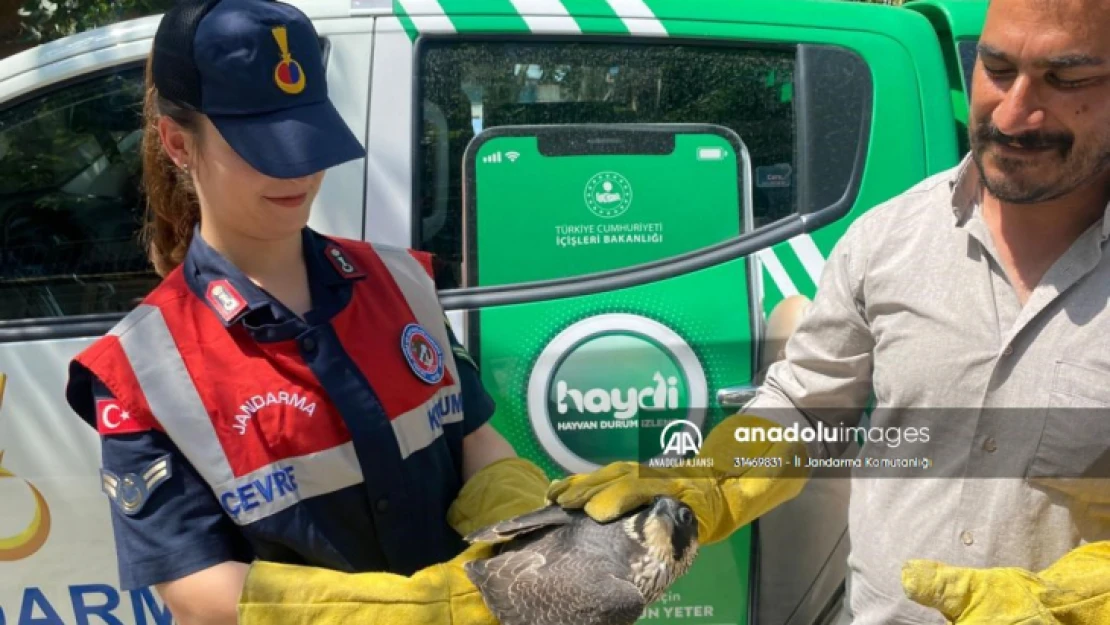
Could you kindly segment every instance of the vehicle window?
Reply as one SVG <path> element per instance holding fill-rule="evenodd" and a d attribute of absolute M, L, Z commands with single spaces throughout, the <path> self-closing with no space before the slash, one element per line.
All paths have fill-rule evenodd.
<path fill-rule="evenodd" d="M 441 288 L 458 287 L 462 247 L 461 174 L 463 153 L 469 141 L 483 129 L 503 125 L 583 123 L 711 123 L 731 128 L 743 139 L 750 153 L 755 181 L 753 196 L 757 227 L 796 212 L 797 194 L 792 175 L 795 149 L 794 49 L 749 49 L 714 46 L 545 42 L 530 43 L 450 40 L 421 42 L 418 62 L 423 111 L 418 160 L 417 224 L 422 248 L 435 253 L 447 270 L 437 279 Z"/>
<path fill-rule="evenodd" d="M 141 162 L 140 153 L 143 69 L 135 66 L 66 85 L 26 99 L 0 111 L 0 321 L 123 312 L 130 309 L 158 282 L 136 237 L 142 218 L 140 191 Z"/>
<path fill-rule="evenodd" d="M 959 55 L 960 64 L 964 80 L 965 92 L 970 98 L 972 78 L 975 65 L 977 61 L 977 55 L 978 39 L 965 39 L 957 42 L 957 47 Z"/>

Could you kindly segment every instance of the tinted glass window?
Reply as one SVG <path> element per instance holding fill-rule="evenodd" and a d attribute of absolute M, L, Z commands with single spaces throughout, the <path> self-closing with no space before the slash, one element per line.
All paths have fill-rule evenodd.
<path fill-rule="evenodd" d="M 756 182 L 753 192 L 756 227 L 798 211 L 794 177 L 782 173 L 795 170 L 795 51 L 791 49 L 750 49 L 709 46 L 544 42 L 540 43 L 452 41 L 422 42 L 418 64 L 423 106 L 418 150 L 417 245 L 436 254 L 443 264 L 437 274 L 441 289 L 459 286 L 462 245 L 461 175 L 463 153 L 469 141 L 483 129 L 506 125 L 584 123 L 709 123 L 729 127 L 741 137 L 749 150 Z"/>
<path fill-rule="evenodd" d="M 977 52 L 978 40 L 973 39 L 969 40 L 962 40 L 958 42 L 957 47 L 960 59 L 960 63 L 964 80 L 965 93 L 970 95 L 972 78 L 974 67 L 977 61 Z"/>
<path fill-rule="evenodd" d="M 140 153 L 143 70 L 139 66 L 69 84 L 32 97 L 0 111 L 0 320 L 52 317 L 127 311 L 158 282 L 137 239 L 142 214 L 140 192 Z"/>

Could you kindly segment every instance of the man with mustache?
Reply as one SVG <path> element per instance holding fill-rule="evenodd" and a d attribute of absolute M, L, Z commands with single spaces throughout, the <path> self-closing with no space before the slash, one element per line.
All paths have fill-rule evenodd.
<path fill-rule="evenodd" d="M 855 625 L 944 623 L 1017 625 L 1110 623 L 1110 300 L 1110 3 L 1105 0 L 992 0 L 982 34 L 971 94 L 971 154 L 958 168 L 936 175 L 856 219 L 831 255 L 814 300 L 752 403 L 711 431 L 704 447 L 721 456 L 715 466 L 733 466 L 724 453 L 790 457 L 799 451 L 812 459 L 836 457 L 847 449 L 845 442 L 725 444 L 739 430 L 855 426 L 873 395 L 872 427 L 905 429 L 926 424 L 933 428 L 932 442 L 917 449 L 940 457 L 934 472 L 852 480 L 847 611 Z M 725 535 L 798 493 L 792 471 L 718 472 L 713 480 L 673 474 L 650 479 L 626 465 L 612 466 L 553 484 L 548 496 L 566 506 L 583 506 L 595 518 L 609 518 L 655 494 L 671 494 L 688 503 L 699 517 L 700 530 Z M 884 453 L 883 445 L 867 442 L 862 453 Z"/>

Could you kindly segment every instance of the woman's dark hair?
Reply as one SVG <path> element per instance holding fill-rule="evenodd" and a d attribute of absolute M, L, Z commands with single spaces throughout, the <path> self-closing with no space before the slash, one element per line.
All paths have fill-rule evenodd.
<path fill-rule="evenodd" d="M 159 118 L 166 116 L 200 140 L 200 114 L 172 102 L 159 94 L 153 82 L 150 61 L 146 67 L 142 147 L 142 182 L 147 205 L 141 238 L 157 274 L 164 277 L 182 263 L 191 241 L 195 226 L 201 218 L 196 191 L 188 174 L 180 170 L 164 151 L 158 131 Z"/>

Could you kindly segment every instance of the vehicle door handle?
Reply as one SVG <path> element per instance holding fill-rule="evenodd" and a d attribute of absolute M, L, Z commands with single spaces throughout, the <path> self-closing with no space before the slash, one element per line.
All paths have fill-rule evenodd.
<path fill-rule="evenodd" d="M 717 401 L 720 406 L 731 408 L 741 408 L 753 399 L 754 399 L 759 387 L 751 385 L 738 385 L 736 386 L 722 388 L 717 391 Z"/>

